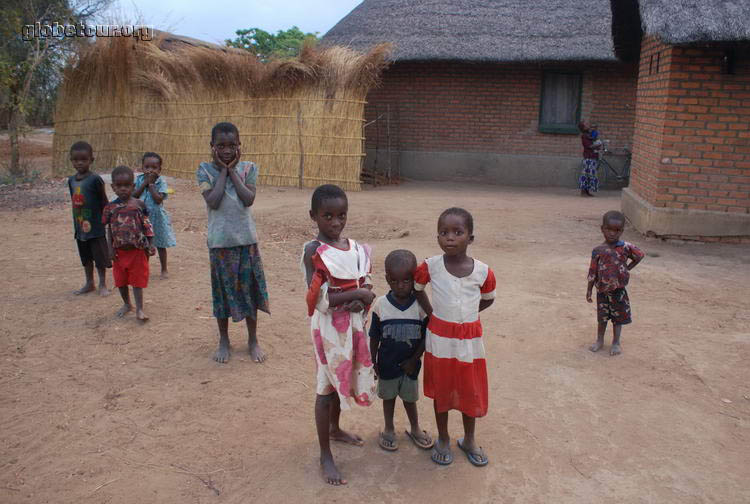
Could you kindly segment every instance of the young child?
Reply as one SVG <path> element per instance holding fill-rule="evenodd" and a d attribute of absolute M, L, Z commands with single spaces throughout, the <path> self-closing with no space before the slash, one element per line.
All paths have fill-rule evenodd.
<path fill-rule="evenodd" d="M 591 137 L 590 128 L 584 121 L 580 121 L 578 127 L 581 133 L 581 140 L 583 149 L 582 158 L 583 156 L 582 169 L 579 178 L 579 187 L 581 196 L 593 196 L 598 191 L 599 183 L 596 170 L 597 170 L 599 159 L 598 146 L 594 145 L 594 141 Z"/>
<path fill-rule="evenodd" d="M 453 207 L 443 211 L 438 220 L 438 244 L 444 253 L 427 259 L 416 269 L 415 278 L 418 300 L 430 317 L 426 334 L 424 395 L 433 398 L 439 438 L 430 458 L 439 465 L 450 465 L 453 460 L 448 431 L 448 413 L 452 408 L 461 411 L 464 425 L 464 437 L 458 440 L 458 446 L 474 466 L 487 466 L 488 458 L 475 439 L 475 419 L 486 415 L 488 406 L 488 385 L 481 322 L 478 314 L 493 303 L 495 296 L 495 276 L 487 265 L 467 255 L 467 248 L 473 241 L 473 218 L 467 210 Z M 432 285 L 432 305 L 423 290 L 428 282 Z"/>
<path fill-rule="evenodd" d="M 395 452 L 398 448 L 393 420 L 396 398 L 401 398 L 412 428 L 405 432 L 418 448 L 429 449 L 434 445 L 433 439 L 419 425 L 416 404 L 418 397 L 418 376 L 421 366 L 421 357 L 424 352 L 427 317 L 417 301 L 414 291 L 414 274 L 417 264 L 414 254 L 407 250 L 394 250 L 385 258 L 385 277 L 391 290 L 387 295 L 377 298 L 372 309 L 372 320 L 369 332 L 371 357 L 378 380 L 377 389 L 378 395 L 383 401 L 385 428 L 379 437 L 379 444 L 382 449 Z"/>
<path fill-rule="evenodd" d="M 240 162 L 241 146 L 239 132 L 235 125 L 223 121 L 212 128 L 210 142 L 213 158 L 211 163 L 201 162 L 196 174 L 199 187 L 207 206 L 208 216 L 207 244 L 209 249 L 213 306 L 213 313 L 216 318 L 219 331 L 219 345 L 212 358 L 219 363 L 227 363 L 230 356 L 230 344 L 228 334 L 228 319 L 231 315 L 234 322 L 245 320 L 248 333 L 248 346 L 251 359 L 258 363 L 264 362 L 266 357 L 257 340 L 257 310 L 270 313 L 265 278 L 257 241 L 256 228 L 250 208 L 255 200 L 258 169 L 253 162 Z"/>
<path fill-rule="evenodd" d="M 149 275 L 148 257 L 156 253 L 152 243 L 154 232 L 148 216 L 148 211 L 143 201 L 133 197 L 134 185 L 134 173 L 128 166 L 117 166 L 112 172 L 112 186 L 117 198 L 105 207 L 102 218 L 102 223 L 107 226 L 109 246 L 113 262 L 113 274 L 115 285 L 119 290 L 124 304 L 116 314 L 120 318 L 132 310 L 128 286 L 132 286 L 136 305 L 136 318 L 143 322 L 149 320 L 143 309 L 143 289 L 147 287 Z"/>
<path fill-rule="evenodd" d="M 318 225 L 317 239 L 305 244 L 302 260 L 308 289 L 306 299 L 311 322 L 312 339 L 317 366 L 315 416 L 320 449 L 320 461 L 325 481 L 332 485 L 346 484 L 334 462 L 330 446 L 330 439 L 358 446 L 364 445 L 362 439 L 341 429 L 339 423 L 341 409 L 349 409 L 352 404 L 369 405 L 375 393 L 375 380 L 371 358 L 365 334 L 366 310 L 375 298 L 370 281 L 371 264 L 369 247 L 341 236 L 347 221 L 348 201 L 345 192 L 335 185 L 324 185 L 317 188 L 312 195 L 310 217 Z"/>
<path fill-rule="evenodd" d="M 149 217 L 154 230 L 154 245 L 157 249 L 161 267 L 161 279 L 168 279 L 167 256 L 167 248 L 176 246 L 176 242 L 169 215 L 163 205 L 163 201 L 167 198 L 167 184 L 165 179 L 160 176 L 162 165 L 162 160 L 159 154 L 152 152 L 146 152 L 142 158 L 142 173 L 136 179 L 134 197 L 143 200 L 149 213 Z"/>
<path fill-rule="evenodd" d="M 68 185 L 72 203 L 74 234 L 79 254 L 85 273 L 85 285 L 74 293 L 78 295 L 90 292 L 95 289 L 93 275 L 94 264 L 96 265 L 99 281 L 98 291 L 101 296 L 105 296 L 109 294 L 106 284 L 106 269 L 111 267 L 110 255 L 105 234 L 105 229 L 102 223 L 102 212 L 108 201 L 104 182 L 99 175 L 90 171 L 91 164 L 94 160 L 92 146 L 86 142 L 80 141 L 73 144 L 70 149 L 70 159 L 77 173 L 68 178 Z"/>
<path fill-rule="evenodd" d="M 631 322 L 631 310 L 628 295 L 625 288 L 629 280 L 629 272 L 644 258 L 644 253 L 635 245 L 619 240 L 624 229 L 625 217 L 620 211 L 609 211 L 604 214 L 601 228 L 605 241 L 593 249 L 589 271 L 586 298 L 587 302 L 592 303 L 592 289 L 596 284 L 597 292 L 597 318 L 598 324 L 597 341 L 589 348 L 594 353 L 602 348 L 608 319 L 613 322 L 613 340 L 610 355 L 618 355 L 622 352 L 620 340 L 622 326 Z"/>

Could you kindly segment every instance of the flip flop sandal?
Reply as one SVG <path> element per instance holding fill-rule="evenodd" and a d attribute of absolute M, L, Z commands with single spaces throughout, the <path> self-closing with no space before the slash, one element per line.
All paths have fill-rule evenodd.
<path fill-rule="evenodd" d="M 398 451 L 398 444 L 395 439 L 391 440 L 386 438 L 383 432 L 380 432 L 378 444 L 383 450 L 390 451 Z"/>
<path fill-rule="evenodd" d="M 434 440 L 430 439 L 428 443 L 423 442 L 418 438 L 412 435 L 412 434 L 409 430 L 405 430 L 405 434 L 411 439 L 416 446 L 422 449 L 428 450 L 434 446 Z M 427 437 L 427 432 L 423 429 L 423 434 Z"/>
<path fill-rule="evenodd" d="M 483 460 L 481 456 L 466 449 L 464 447 L 462 442 L 464 438 L 459 438 L 457 442 L 458 447 L 465 453 L 470 463 L 475 466 L 479 467 L 486 466 L 489 461 L 485 454 L 484 458 Z"/>
<path fill-rule="evenodd" d="M 435 463 L 439 465 L 445 465 L 443 466 L 450 465 L 453 461 L 453 455 L 451 451 L 448 451 L 445 455 L 439 452 L 436 446 L 432 448 L 431 460 Z M 443 460 L 439 457 L 444 457 L 447 459 Z"/>

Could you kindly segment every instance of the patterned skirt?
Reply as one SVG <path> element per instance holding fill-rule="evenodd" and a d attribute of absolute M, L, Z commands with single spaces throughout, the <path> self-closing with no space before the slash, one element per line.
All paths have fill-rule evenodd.
<path fill-rule="evenodd" d="M 258 309 L 270 314 L 265 277 L 257 244 L 226 248 L 215 248 L 209 249 L 210 257 L 211 279 L 213 303 L 213 313 L 216 318 L 230 318 L 237 322 L 249 317 L 256 320 Z"/>
<path fill-rule="evenodd" d="M 588 159 L 584 158 L 582 171 L 579 180 L 579 189 L 588 191 L 589 193 L 597 192 L 599 181 L 596 173 L 598 164 L 598 159 Z"/>

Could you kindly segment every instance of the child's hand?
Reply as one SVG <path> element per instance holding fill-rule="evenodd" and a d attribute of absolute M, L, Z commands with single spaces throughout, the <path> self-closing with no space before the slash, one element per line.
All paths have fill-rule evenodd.
<path fill-rule="evenodd" d="M 359 288 L 359 299 L 366 305 L 370 305 L 375 300 L 376 296 L 372 291 L 366 288 Z"/>
<path fill-rule="evenodd" d="M 358 300 L 353 300 L 345 305 L 345 309 L 350 312 L 360 312 L 364 310 L 365 309 L 365 305 L 362 301 Z"/>
<path fill-rule="evenodd" d="M 373 360 L 373 369 L 376 381 L 378 379 L 379 375 L 379 368 L 377 362 L 374 362 Z"/>
<path fill-rule="evenodd" d="M 592 303 L 592 293 L 591 291 L 587 291 L 586 296 L 586 301 L 590 303 Z"/>
<path fill-rule="evenodd" d="M 149 246 L 149 247 L 145 249 L 146 255 L 148 256 L 152 256 L 156 254 L 156 248 L 152 245 Z"/>
<path fill-rule="evenodd" d="M 152 173 L 147 174 L 147 176 L 145 178 L 146 183 L 150 185 L 151 184 L 155 184 L 156 180 L 157 180 L 158 176 L 157 174 L 152 172 Z"/>
<path fill-rule="evenodd" d="M 111 249 L 110 252 L 110 257 L 111 261 L 113 261 L 117 260 L 117 249 Z"/>
<path fill-rule="evenodd" d="M 416 373 L 417 369 L 417 359 L 412 357 L 403 362 L 398 365 L 404 372 L 407 376 L 412 376 Z"/>

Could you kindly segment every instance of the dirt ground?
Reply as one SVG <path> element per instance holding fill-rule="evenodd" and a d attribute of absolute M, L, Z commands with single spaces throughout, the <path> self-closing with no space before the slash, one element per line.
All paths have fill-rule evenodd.
<path fill-rule="evenodd" d="M 517 188 L 414 182 L 351 193 L 347 235 L 374 245 L 376 292 L 385 293 L 382 262 L 389 250 L 408 247 L 421 258 L 439 253 L 434 230 L 438 213 L 448 205 L 464 206 L 474 213 L 476 241 L 469 252 L 493 267 L 498 279 L 498 301 L 482 315 L 490 379 L 490 411 L 478 424 L 478 439 L 492 460 L 487 468 L 473 468 L 454 446 L 455 463 L 439 468 L 401 433 L 399 451 L 387 454 L 376 446 L 382 424 L 381 404 L 344 413 L 342 424 L 366 438 L 364 448 L 336 445 L 333 451 L 350 485 L 331 489 L 320 480 L 313 415 L 314 363 L 305 314 L 303 281 L 298 265 L 301 246 L 315 231 L 307 216 L 310 190 L 260 187 L 255 208 L 273 315 L 260 315 L 259 336 L 270 360 L 260 366 L 247 359 L 243 325 L 230 325 L 234 353 L 229 364 L 221 366 L 210 359 L 218 338 L 211 308 L 205 206 L 191 181 L 176 181 L 168 205 L 179 245 L 169 252 L 171 279 L 162 282 L 155 276 L 145 295 L 150 322 L 142 326 L 132 317 L 116 319 L 119 297 L 73 296 L 84 278 L 71 233 L 71 215 L 62 179 L 0 199 L 2 302 L 0 318 L 0 502 L 7 503 L 184 503 L 307 502 L 704 503 L 750 503 L 750 246 L 677 243 L 645 238 L 629 228 L 623 237 L 647 250 L 647 258 L 633 272 L 629 289 L 635 322 L 623 330 L 623 356 L 587 351 L 595 336 L 595 313 L 584 299 L 589 250 L 600 241 L 599 220 L 604 211 L 619 208 L 619 192 L 602 192 L 597 198 L 580 199 L 574 190 Z M 422 399 L 417 405 L 424 427 L 436 434 L 430 401 Z M 459 414 L 450 416 L 453 439 L 462 434 Z M 408 426 L 404 411 L 397 409 L 397 430 Z M 38 197 L 39 203 L 15 206 L 18 201 Z"/>

